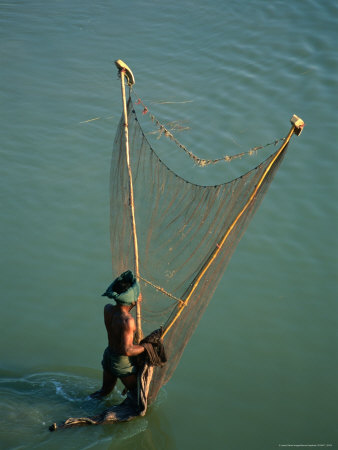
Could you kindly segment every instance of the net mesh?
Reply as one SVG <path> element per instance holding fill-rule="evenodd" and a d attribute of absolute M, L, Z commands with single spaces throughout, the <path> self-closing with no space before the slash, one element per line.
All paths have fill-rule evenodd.
<path fill-rule="evenodd" d="M 127 107 L 129 130 L 130 161 L 133 180 L 135 215 L 139 252 L 140 285 L 143 296 L 142 309 L 142 328 L 145 335 L 162 326 L 166 332 L 164 342 L 169 362 L 162 368 L 155 368 L 149 394 L 149 403 L 154 400 L 159 390 L 171 377 L 187 344 L 211 298 L 235 248 L 264 195 L 286 151 L 286 143 L 257 167 L 233 181 L 213 186 L 200 186 L 189 182 L 178 176 L 162 162 L 147 140 L 135 112 L 130 96 Z M 135 258 L 130 211 L 129 185 L 125 146 L 124 119 L 122 116 L 115 139 L 112 158 L 110 183 L 111 195 L 110 222 L 113 276 L 135 267 Z"/>

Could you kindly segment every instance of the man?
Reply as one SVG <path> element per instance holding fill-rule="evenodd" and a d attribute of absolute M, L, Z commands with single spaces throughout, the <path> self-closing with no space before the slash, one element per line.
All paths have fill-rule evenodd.
<path fill-rule="evenodd" d="M 101 398 L 108 395 L 114 388 L 118 378 L 122 381 L 127 390 L 133 390 L 137 384 L 137 373 L 136 356 L 144 352 L 145 348 L 141 345 L 134 345 L 133 341 L 136 328 L 135 321 L 130 312 L 137 302 L 142 300 L 139 285 L 130 270 L 122 274 L 111 284 L 103 295 L 112 298 L 116 301 L 116 307 L 108 303 L 104 308 L 104 320 L 108 336 L 108 346 L 104 352 L 102 363 L 103 369 L 103 380 L 101 389 L 91 394 L 91 398 Z"/>

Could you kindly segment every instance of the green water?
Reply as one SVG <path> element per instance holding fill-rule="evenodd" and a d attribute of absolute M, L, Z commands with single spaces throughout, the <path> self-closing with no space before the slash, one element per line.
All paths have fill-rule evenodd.
<path fill-rule="evenodd" d="M 337 445 L 337 249 L 337 43 L 337 7 L 334 1 L 214 1 L 96 1 L 10 1 L 0 4 L 1 107 L 1 289 L 0 448 L 97 449 L 224 449 L 229 450 L 272 449 L 287 445 Z M 102 403 L 89 402 L 86 396 L 100 385 L 102 352 L 106 344 L 100 295 L 112 279 L 109 234 L 109 168 L 112 144 L 121 109 L 120 87 L 113 61 L 118 58 L 125 60 L 134 70 L 137 94 L 164 120 L 187 120 L 190 130 L 180 133 L 179 139 L 196 154 L 213 158 L 270 142 L 286 134 L 292 114 L 300 115 L 307 124 L 302 135 L 293 139 L 287 155 L 269 191 L 240 244 L 173 377 L 145 417 L 126 424 L 76 429 L 50 434 L 46 426 L 67 417 L 95 413 L 122 399 L 119 390 Z M 190 160 L 184 165 L 173 160 L 173 167 L 204 184 L 212 183 L 208 170 L 198 175 Z M 232 176 L 232 167 L 217 167 L 212 177 L 226 179 Z"/>

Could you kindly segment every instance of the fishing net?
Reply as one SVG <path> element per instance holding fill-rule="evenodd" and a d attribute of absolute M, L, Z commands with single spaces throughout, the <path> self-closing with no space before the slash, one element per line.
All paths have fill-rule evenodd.
<path fill-rule="evenodd" d="M 145 335 L 162 326 L 164 330 L 164 340 L 168 361 L 163 368 L 155 368 L 149 391 L 148 403 L 154 401 L 159 390 L 171 377 L 191 336 L 211 298 L 235 248 L 263 197 L 286 152 L 291 132 L 274 153 L 252 170 L 229 182 L 212 186 L 199 186 L 180 177 L 164 164 L 150 144 L 135 112 L 135 103 L 130 96 L 127 105 L 130 163 L 126 156 L 125 120 L 122 115 L 115 139 L 112 157 L 110 182 L 111 196 L 110 225 L 113 275 L 119 274 L 126 270 L 135 268 L 135 261 L 138 257 L 140 281 L 143 300 L 141 304 L 142 330 Z M 134 205 L 138 250 L 137 256 L 133 242 L 133 229 L 131 217 L 131 201 Z M 130 199 L 129 173 L 132 177 L 134 200 Z M 154 126 L 161 127 L 154 119 Z M 169 138 L 175 141 L 169 133 Z"/>
<path fill-rule="evenodd" d="M 169 163 L 164 163 L 149 142 L 136 114 L 135 105 L 141 105 L 144 114 L 151 118 L 155 131 L 148 132 L 168 139 L 197 165 L 202 167 L 231 161 L 254 153 L 268 146 L 255 147 L 247 152 L 210 160 L 200 158 L 179 142 L 169 129 L 154 117 L 140 99 L 133 101 L 131 96 L 134 77 L 123 61 L 119 60 L 115 62 L 120 71 L 123 103 L 123 113 L 117 130 L 113 149 L 110 180 L 110 226 L 113 278 L 129 269 L 133 270 L 140 283 L 143 299 L 136 307 L 137 343 L 145 335 L 150 335 L 145 341 L 145 349 L 148 357 L 139 368 L 138 379 L 138 389 L 129 391 L 127 397 L 121 404 L 112 407 L 97 416 L 69 418 L 58 425 L 54 423 L 48 428 L 52 431 L 81 425 L 111 423 L 130 420 L 146 413 L 147 405 L 154 401 L 160 389 L 171 377 L 187 344 L 212 296 L 236 246 L 259 205 L 285 154 L 292 134 L 299 135 L 305 123 L 295 115 L 291 120 L 292 126 L 287 136 L 273 143 L 282 142 L 276 151 L 253 169 L 230 181 L 214 185 L 202 186 L 184 179 L 172 170 Z M 124 75 L 129 86 L 129 100 L 125 98 Z"/>

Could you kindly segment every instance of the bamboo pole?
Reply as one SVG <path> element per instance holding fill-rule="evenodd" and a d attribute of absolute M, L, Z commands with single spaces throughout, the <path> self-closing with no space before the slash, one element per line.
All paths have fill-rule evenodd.
<path fill-rule="evenodd" d="M 127 106 L 125 88 L 125 76 L 127 79 L 129 85 L 134 84 L 134 78 L 129 68 L 120 60 L 115 62 L 119 70 L 121 81 L 122 100 L 123 104 L 124 121 L 125 143 L 126 159 L 128 171 L 129 185 L 129 199 L 131 219 L 133 240 L 134 252 L 135 259 L 134 262 L 134 268 L 136 279 L 139 280 L 139 261 L 138 244 L 136 227 L 135 214 L 134 194 L 132 172 L 130 162 L 129 137 Z M 141 306 L 139 301 L 137 301 L 136 306 L 136 342 L 139 343 L 143 336 L 141 321 Z"/>
<path fill-rule="evenodd" d="M 213 262 L 221 250 L 231 232 L 234 228 L 243 214 L 251 204 L 263 182 L 278 158 L 287 146 L 294 132 L 299 135 L 304 125 L 304 122 L 296 116 L 293 116 L 291 120 L 292 125 L 290 130 L 282 145 L 268 166 L 265 170 L 247 202 L 229 227 L 221 240 L 212 252 L 210 256 L 197 275 L 192 283 L 191 287 L 186 292 L 187 295 L 183 303 L 179 304 L 177 312 L 169 324 L 166 326 L 162 335 L 162 340 L 164 338 L 181 314 L 183 310 L 187 305 L 190 299 L 202 278 Z M 295 117 L 302 122 L 300 124 L 295 122 Z"/>

